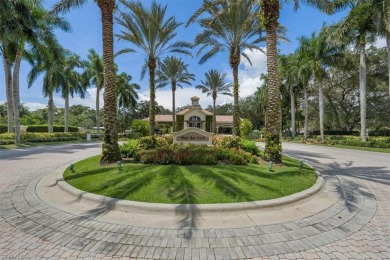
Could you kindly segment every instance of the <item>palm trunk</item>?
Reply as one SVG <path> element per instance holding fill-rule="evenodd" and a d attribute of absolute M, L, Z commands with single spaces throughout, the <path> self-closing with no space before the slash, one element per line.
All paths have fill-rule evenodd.
<path fill-rule="evenodd" d="M 293 87 L 291 85 L 290 89 L 290 93 L 291 105 L 290 109 L 291 111 L 291 126 L 292 136 L 294 139 L 296 131 L 295 126 L 295 100 Z"/>
<path fill-rule="evenodd" d="M 388 69 L 389 85 L 389 96 L 390 94 L 390 37 L 388 34 L 386 38 L 387 50 L 388 65 Z"/>
<path fill-rule="evenodd" d="M 155 75 L 156 61 L 154 57 L 149 57 L 148 65 L 149 71 L 149 80 L 150 94 L 150 98 L 149 117 L 150 127 L 149 131 L 150 135 L 154 135 L 155 133 L 155 117 L 156 113 L 155 102 Z"/>
<path fill-rule="evenodd" d="M 14 116 L 15 134 L 15 141 L 16 145 L 21 143 L 20 128 L 20 101 L 19 82 L 19 78 L 22 55 L 23 55 L 24 44 L 22 42 L 22 50 L 17 51 L 15 62 L 13 74 L 13 112 Z"/>
<path fill-rule="evenodd" d="M 48 105 L 48 133 L 53 133 L 54 117 L 54 105 L 53 94 L 53 90 L 50 90 L 49 94 Z"/>
<path fill-rule="evenodd" d="M 239 99 L 239 91 L 238 72 L 238 68 L 240 61 L 240 53 L 238 49 L 232 49 L 230 55 L 230 64 L 232 68 L 233 72 L 233 83 L 234 81 L 233 90 L 234 103 L 233 110 L 233 135 L 238 136 L 240 136 L 240 120 Z"/>
<path fill-rule="evenodd" d="M 5 76 L 6 91 L 7 109 L 7 117 L 8 133 L 12 133 L 13 131 L 13 97 L 12 78 L 12 74 L 11 63 L 9 59 L 5 57 L 3 57 Z"/>
<path fill-rule="evenodd" d="M 173 115 L 173 119 L 172 123 L 173 121 L 172 130 L 174 132 L 176 132 L 176 115 L 175 98 L 176 82 L 172 81 L 171 83 L 172 87 L 172 107 Z"/>
<path fill-rule="evenodd" d="M 65 96 L 65 104 L 64 115 L 65 119 L 64 126 L 64 132 L 66 133 L 68 132 L 69 124 L 69 93 L 67 92 Z"/>
<path fill-rule="evenodd" d="M 116 105 L 115 76 L 114 59 L 113 48 L 114 50 L 113 41 L 113 13 L 115 5 L 115 0 L 96 0 L 101 11 L 102 17 L 103 50 L 104 78 L 105 91 L 104 94 L 104 102 L 105 106 L 104 115 L 104 125 L 105 129 L 104 136 L 104 142 L 102 148 L 102 156 L 99 164 L 106 165 L 116 162 L 121 159 L 118 143 L 118 132 L 117 128 Z"/>
<path fill-rule="evenodd" d="M 265 159 L 277 163 L 281 163 L 282 158 L 281 154 L 282 148 L 280 136 L 281 128 L 281 114 L 280 93 L 278 81 L 278 69 L 277 60 L 278 56 L 277 51 L 277 46 L 276 31 L 278 26 L 279 10 L 279 1 L 274 1 L 262 0 L 261 5 L 264 24 L 266 28 L 267 67 L 268 80 L 268 97 L 266 107 L 266 129 L 265 136 L 266 140 L 265 151 Z"/>
<path fill-rule="evenodd" d="M 100 117 L 99 113 L 100 105 L 99 103 L 100 99 L 100 92 L 98 87 L 97 86 L 96 101 L 96 122 L 97 132 L 99 135 L 100 131 Z"/>
<path fill-rule="evenodd" d="M 213 113 L 212 128 L 212 132 L 216 134 L 217 130 L 216 132 L 217 129 L 216 128 L 216 98 L 213 98 Z"/>
<path fill-rule="evenodd" d="M 361 139 L 362 142 L 366 142 L 366 110 L 367 106 L 366 99 L 366 71 L 365 50 L 365 44 L 360 44 L 360 66 L 359 71 L 360 91 L 360 109 L 361 125 L 361 129 L 360 133 Z"/>
<path fill-rule="evenodd" d="M 304 117 L 305 115 L 304 124 L 304 140 L 308 139 L 307 138 L 308 121 L 308 101 L 307 88 L 308 87 L 304 86 Z"/>
<path fill-rule="evenodd" d="M 320 126 L 320 132 L 321 142 L 324 142 L 324 108 L 323 89 L 322 82 L 319 82 L 319 108 Z"/>

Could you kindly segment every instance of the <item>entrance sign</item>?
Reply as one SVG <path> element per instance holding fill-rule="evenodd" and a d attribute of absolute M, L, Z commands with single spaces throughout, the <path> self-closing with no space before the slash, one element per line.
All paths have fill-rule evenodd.
<path fill-rule="evenodd" d="M 213 134 L 209 132 L 207 132 L 198 128 L 187 128 L 183 130 L 178 132 L 173 133 L 173 143 L 180 144 L 195 144 L 202 145 L 200 144 L 212 145 L 212 138 Z"/>

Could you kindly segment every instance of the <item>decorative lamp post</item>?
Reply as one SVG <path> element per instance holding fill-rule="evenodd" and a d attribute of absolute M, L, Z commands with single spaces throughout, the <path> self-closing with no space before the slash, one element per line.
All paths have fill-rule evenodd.
<path fill-rule="evenodd" d="M 304 166 L 304 162 L 302 161 L 300 161 L 299 166 L 300 170 L 302 171 Z"/>
<path fill-rule="evenodd" d="M 268 171 L 272 171 L 273 161 L 269 161 L 268 164 Z"/>
<path fill-rule="evenodd" d="M 117 161 L 117 163 L 118 171 L 122 171 L 121 165 L 121 161 Z"/>

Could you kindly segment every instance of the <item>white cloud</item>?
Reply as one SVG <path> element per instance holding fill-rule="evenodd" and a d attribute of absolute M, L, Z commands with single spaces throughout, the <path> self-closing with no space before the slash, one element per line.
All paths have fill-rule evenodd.
<path fill-rule="evenodd" d="M 240 96 L 241 97 L 246 97 L 252 95 L 257 89 L 261 85 L 262 81 L 260 80 L 260 76 L 262 73 L 266 73 L 267 68 L 266 61 L 266 55 L 262 52 L 258 50 L 254 50 L 253 52 L 249 50 L 244 51 L 252 62 L 252 67 L 245 57 L 241 57 L 242 63 L 241 69 L 239 69 Z"/>
<path fill-rule="evenodd" d="M 29 108 L 31 112 L 32 111 L 35 111 L 39 109 L 42 109 L 47 107 L 47 104 L 40 103 L 34 102 L 22 102 L 22 103 L 24 106 Z M 0 101 L 0 104 L 4 104 L 6 102 L 4 101 Z"/>
<path fill-rule="evenodd" d="M 371 45 L 373 45 L 378 48 L 382 48 L 386 46 L 386 39 L 384 38 L 377 38 L 376 41 Z"/>
<path fill-rule="evenodd" d="M 69 102 L 70 106 L 75 105 L 80 105 L 87 106 L 93 109 L 95 109 L 96 105 L 96 97 L 97 89 L 95 88 L 89 88 L 91 89 L 87 89 L 87 92 L 84 99 L 83 99 L 78 96 L 74 96 L 74 98 L 70 97 L 70 98 Z M 55 97 L 54 98 L 54 102 L 57 107 L 64 107 L 64 102 L 65 102 L 63 98 L 59 96 Z M 100 101 L 99 105 L 101 109 L 104 105 L 103 95 L 104 91 L 104 90 L 99 92 Z"/>

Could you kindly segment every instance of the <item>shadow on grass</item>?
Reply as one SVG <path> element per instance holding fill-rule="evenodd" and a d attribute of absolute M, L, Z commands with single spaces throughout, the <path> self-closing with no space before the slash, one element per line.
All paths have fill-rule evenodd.
<path fill-rule="evenodd" d="M 303 174 L 298 170 L 294 171 L 269 173 L 264 170 L 261 166 L 257 167 L 251 166 L 245 167 L 232 165 L 204 166 L 152 165 L 141 165 L 130 163 L 123 164 L 123 171 L 118 173 L 116 167 L 104 167 L 78 173 L 74 175 L 67 176 L 66 180 L 71 182 L 78 180 L 82 182 L 85 178 L 92 177 L 92 180 L 101 181 L 100 184 L 88 189 L 88 182 L 83 183 L 86 191 L 111 197 L 113 199 L 107 198 L 102 204 L 91 210 L 87 211 L 83 217 L 97 218 L 107 213 L 115 208 L 116 199 L 128 199 L 134 194 L 143 189 L 147 189 L 152 182 L 157 181 L 158 187 L 164 187 L 163 191 L 168 198 L 174 203 L 181 204 L 176 207 L 175 212 L 180 218 L 177 224 L 179 229 L 181 230 L 186 238 L 191 238 L 201 215 L 197 205 L 199 202 L 199 187 L 197 187 L 192 176 L 221 192 L 223 195 L 233 199 L 230 201 L 250 201 L 254 199 L 248 189 L 245 189 L 241 186 L 247 186 L 255 188 L 260 188 L 270 193 L 280 196 L 285 195 L 278 189 L 266 183 L 262 183 L 262 180 L 272 180 L 276 181 L 281 178 L 287 176 L 292 177 Z M 103 176 L 107 176 L 106 180 Z"/>

